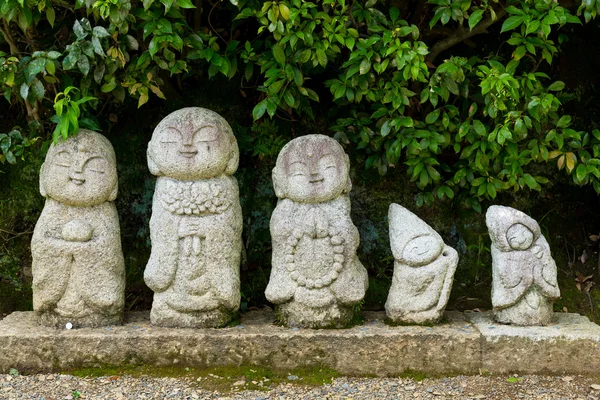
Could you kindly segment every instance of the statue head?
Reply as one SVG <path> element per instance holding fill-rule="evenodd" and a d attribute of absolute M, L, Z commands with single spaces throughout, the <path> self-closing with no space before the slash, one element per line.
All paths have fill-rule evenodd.
<path fill-rule="evenodd" d="M 332 200 L 344 193 L 348 193 L 351 189 L 351 183 L 349 175 L 349 157 L 338 142 L 327 136 L 314 134 L 296 138 L 285 145 L 279 154 L 273 172 L 273 183 L 276 195 L 279 199 L 287 198 L 295 202 L 308 203 L 318 203 Z"/>
<path fill-rule="evenodd" d="M 533 219 L 521 211 L 509 207 L 493 205 L 489 207 L 486 213 L 486 221 L 492 244 L 502 251 L 522 251 L 530 249 L 542 234 L 538 223 Z"/>
<path fill-rule="evenodd" d="M 418 267 L 428 265 L 437 259 L 443 252 L 445 245 L 441 236 L 427 224 L 409 210 L 397 204 L 391 203 L 388 212 L 389 226 L 390 246 L 395 259 L 411 267 Z"/>
<path fill-rule="evenodd" d="M 106 138 L 97 132 L 81 129 L 78 134 L 58 143 L 50 146 L 40 173 L 40 193 L 61 203 L 73 206 L 92 206 L 116 199 L 118 188 L 115 153 L 111 144 Z"/>
<path fill-rule="evenodd" d="M 165 117 L 154 130 L 147 152 L 148 164 L 151 173 L 158 176 L 166 176 L 180 180 L 193 180 L 206 179 L 224 174 L 231 175 L 237 170 L 239 159 L 239 151 L 236 139 L 227 121 L 218 114 L 210 110 L 198 107 L 190 107 L 178 110 Z"/>

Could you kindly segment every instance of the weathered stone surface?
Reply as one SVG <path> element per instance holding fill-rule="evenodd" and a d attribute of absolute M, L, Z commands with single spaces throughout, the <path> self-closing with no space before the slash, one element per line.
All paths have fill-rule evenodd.
<path fill-rule="evenodd" d="M 525 326 L 532 325 L 547 325 L 552 321 L 553 301 L 560 296 L 557 280 L 556 264 L 551 256 L 548 242 L 542 234 L 537 222 L 522 212 L 512 208 L 503 206 L 491 206 L 486 212 L 486 223 L 492 242 L 491 250 L 493 262 L 492 302 L 495 318 L 498 322 Z"/>
<path fill-rule="evenodd" d="M 40 192 L 46 199 L 44 208 L 35 228 L 32 240 L 33 304 L 42 325 L 61 327 L 70 322 L 75 327 L 96 326 L 118 324 L 122 320 L 124 300 L 125 277 L 118 216 L 113 202 L 117 196 L 118 184 L 115 155 L 111 143 L 103 136 L 90 130 L 80 130 L 77 135 L 50 147 L 40 173 Z"/>
<path fill-rule="evenodd" d="M 232 175 L 237 170 L 239 155 L 236 139 L 228 123 L 214 111 L 193 107 L 175 111 L 163 119 L 156 128 L 148 147 L 148 163 L 150 171 L 158 177 L 154 196 L 150 226 L 152 246 L 151 256 L 145 270 L 144 277 L 146 284 L 155 292 L 151 314 L 152 323 L 160 326 L 181 327 L 216 327 L 226 325 L 239 307 L 240 301 L 239 269 L 241 253 L 242 216 L 237 181 Z"/>
<path fill-rule="evenodd" d="M 276 195 L 279 199 L 271 218 L 270 226 L 273 248 L 271 277 L 265 293 L 268 300 L 274 303 L 280 322 L 290 326 L 313 327 L 340 327 L 349 324 L 353 317 L 355 305 L 363 299 L 368 285 L 367 272 L 356 256 L 359 239 L 358 231 L 350 219 L 350 201 L 348 196 L 351 186 L 349 175 L 349 160 L 342 148 L 334 139 L 323 135 L 308 135 L 293 140 L 284 146 L 279 155 L 273 173 L 273 183 Z"/>
<path fill-rule="evenodd" d="M 493 320 L 492 312 L 478 313 L 468 313 L 464 315 L 481 333 L 482 370 L 497 373 L 575 374 L 597 374 L 600 369 L 600 326 L 590 322 L 588 318 L 577 314 L 569 313 L 555 313 L 553 322 L 546 326 L 512 326 L 499 324 Z"/>
<path fill-rule="evenodd" d="M 333 330 L 321 330 L 290 328 L 274 325 L 274 312 L 254 311 L 242 316 L 241 325 L 219 329 L 164 328 L 151 325 L 147 313 L 129 313 L 125 325 L 108 328 L 57 331 L 35 326 L 32 312 L 15 312 L 0 322 L 0 371 L 5 372 L 12 367 L 24 372 L 111 365 L 138 364 L 167 366 L 174 365 L 205 367 L 254 365 L 281 370 L 289 370 L 302 367 L 329 367 L 344 374 L 361 375 L 397 376 L 408 369 L 432 373 L 477 373 L 480 364 L 479 335 L 460 313 L 452 312 L 447 314 L 448 323 L 432 328 L 418 326 L 410 327 L 391 327 L 383 324 L 384 312 L 364 313 L 364 324 L 349 329 Z"/>
<path fill-rule="evenodd" d="M 440 235 L 427 224 L 407 209 L 397 204 L 391 204 L 388 212 L 390 242 L 393 255 L 395 259 L 392 283 L 385 307 L 388 318 L 395 322 L 424 324 L 438 321 L 443 315 L 451 291 L 454 275 L 458 261 L 458 253 L 452 248 L 444 243 Z"/>

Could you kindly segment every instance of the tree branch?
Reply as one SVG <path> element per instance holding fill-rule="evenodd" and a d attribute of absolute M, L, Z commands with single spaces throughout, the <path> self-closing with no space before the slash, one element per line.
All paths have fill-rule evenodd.
<path fill-rule="evenodd" d="M 440 53 L 473 36 L 486 32 L 488 27 L 502 19 L 507 13 L 504 8 L 501 8 L 496 11 L 496 16 L 495 20 L 490 17 L 482 21 L 470 31 L 466 29 L 461 25 L 457 31 L 451 36 L 439 41 L 432 46 L 426 60 L 432 63 Z"/>
<path fill-rule="evenodd" d="M 16 56 L 20 54 L 20 51 L 10 32 L 10 28 L 7 23 L 8 22 L 4 21 L 4 28 L 0 27 L 0 32 L 3 36 L 5 40 L 8 44 L 10 48 L 10 51 L 11 55 Z"/>

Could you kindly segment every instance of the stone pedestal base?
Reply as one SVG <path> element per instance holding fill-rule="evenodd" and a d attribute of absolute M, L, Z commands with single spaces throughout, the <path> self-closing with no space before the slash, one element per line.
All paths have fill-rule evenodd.
<path fill-rule="evenodd" d="M 176 328 L 217 328 L 226 326 L 232 320 L 233 312 L 221 308 L 209 311 L 186 313 L 179 312 L 165 306 L 161 307 L 157 307 L 155 302 L 151 311 L 150 318 L 151 323 L 156 326 Z"/>
<path fill-rule="evenodd" d="M 69 317 L 65 317 L 53 312 L 37 312 L 36 315 L 40 325 L 48 327 L 53 327 L 59 329 L 64 329 L 68 323 L 71 323 L 72 328 L 88 328 L 121 325 L 123 321 L 123 313 L 109 316 L 98 314 L 91 314 L 87 316 L 78 318 Z"/>
<path fill-rule="evenodd" d="M 443 317 L 444 311 L 439 309 L 435 308 L 429 310 L 418 312 L 403 312 L 400 310 L 391 310 L 386 307 L 386 313 L 389 319 L 392 323 L 403 324 L 407 324 L 428 325 L 437 323 Z"/>
<path fill-rule="evenodd" d="M 524 297 L 516 304 L 507 308 L 494 310 L 494 319 L 499 323 L 523 326 L 544 326 L 548 325 L 552 322 L 553 312 L 553 300 L 548 299 L 534 289 L 530 289 Z"/>
<path fill-rule="evenodd" d="M 336 304 L 330 306 L 319 308 L 313 308 L 297 302 L 292 302 L 276 306 L 275 310 L 278 321 L 284 325 L 291 327 L 314 328 L 346 328 L 351 324 L 354 316 L 354 307 L 346 307 Z"/>

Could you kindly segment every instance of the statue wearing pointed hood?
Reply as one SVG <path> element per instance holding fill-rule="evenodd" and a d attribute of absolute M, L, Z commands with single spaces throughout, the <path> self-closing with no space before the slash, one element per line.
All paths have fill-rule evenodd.
<path fill-rule="evenodd" d="M 557 280 L 557 270 L 555 262 L 551 256 L 548 242 L 541 233 L 538 223 L 526 214 L 513 208 L 502 206 L 491 206 L 486 212 L 486 222 L 492 243 L 491 249 L 493 265 L 492 301 L 495 319 L 502 323 L 520 325 L 547 325 L 552 321 L 553 303 L 560 295 Z"/>
<path fill-rule="evenodd" d="M 147 152 L 149 171 L 158 177 L 154 194 L 150 227 L 152 252 L 144 273 L 144 281 L 155 292 L 151 313 L 151 324 L 170 327 L 217 327 L 226 325 L 240 306 L 240 281 L 239 272 L 242 244 L 242 218 L 237 181 L 233 175 L 238 166 L 239 152 L 236 140 L 231 128 L 225 119 L 213 111 L 197 107 L 179 109 L 165 117 L 154 130 Z"/>
<path fill-rule="evenodd" d="M 444 243 L 440 235 L 427 224 L 407 209 L 397 204 L 391 204 L 389 208 L 389 231 L 391 248 L 395 259 L 392 283 L 385 307 L 388 318 L 394 322 L 424 324 L 438 321 L 443 315 L 449 297 L 458 260 L 458 254 L 454 249 Z"/>
<path fill-rule="evenodd" d="M 308 135 L 293 140 L 284 146 L 279 155 L 273 173 L 273 183 L 278 202 L 271 219 L 270 225 L 273 247 L 271 277 L 265 293 L 268 300 L 276 304 L 276 312 L 281 323 L 291 326 L 314 327 L 345 327 L 353 319 L 355 306 L 363 299 L 368 285 L 367 272 L 356 256 L 359 239 L 358 231 L 350 219 L 350 201 L 348 195 L 352 185 L 349 176 L 349 159 L 339 144 L 332 138 L 322 135 Z"/>

